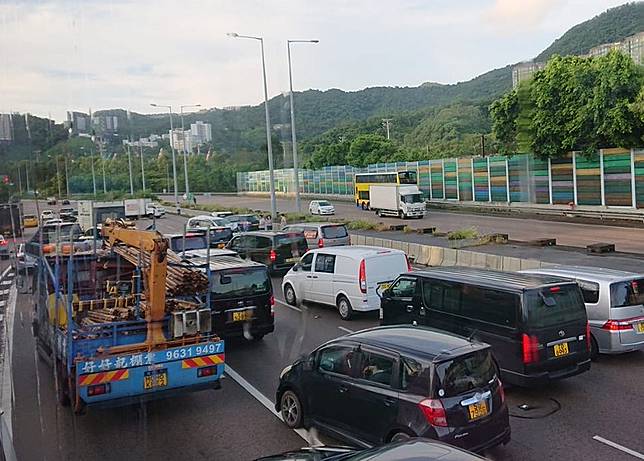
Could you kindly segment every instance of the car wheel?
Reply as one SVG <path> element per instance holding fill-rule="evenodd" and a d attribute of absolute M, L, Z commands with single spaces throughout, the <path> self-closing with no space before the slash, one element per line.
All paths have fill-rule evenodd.
<path fill-rule="evenodd" d="M 337 301 L 337 305 L 338 311 L 342 320 L 348 321 L 352 318 L 353 314 L 353 310 L 351 305 L 348 299 L 344 296 L 340 296 Z"/>
<path fill-rule="evenodd" d="M 411 437 L 408 433 L 404 432 L 397 432 L 391 436 L 390 441 L 391 443 L 402 442 L 403 442 L 410 439 Z"/>
<path fill-rule="evenodd" d="M 280 409 L 283 420 L 289 428 L 294 429 L 302 427 L 303 423 L 303 408 L 300 400 L 296 393 L 290 390 L 286 390 L 283 394 L 280 401 Z"/>
<path fill-rule="evenodd" d="M 284 294 L 286 302 L 290 305 L 295 306 L 296 304 L 297 298 L 296 300 L 296 295 L 293 288 L 290 284 L 286 284 L 284 288 Z"/>
<path fill-rule="evenodd" d="M 380 210 L 376 210 L 375 213 L 379 218 L 381 215 L 381 214 Z"/>
<path fill-rule="evenodd" d="M 594 336 L 591 335 L 590 352 L 590 357 L 592 361 L 596 361 L 599 357 L 599 353 L 598 346 L 597 342 Z"/>

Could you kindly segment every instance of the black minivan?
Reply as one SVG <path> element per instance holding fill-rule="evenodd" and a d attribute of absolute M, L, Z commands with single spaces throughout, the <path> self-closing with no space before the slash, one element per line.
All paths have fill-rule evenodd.
<path fill-rule="evenodd" d="M 511 433 L 508 410 L 502 384 L 489 345 L 430 328 L 409 326 L 391 326 L 368 329 L 331 340 L 281 371 L 275 407 L 290 428 L 313 427 L 351 443 L 364 446 L 395 442 L 415 437 L 427 437 L 478 452 L 510 441 Z"/>
<path fill-rule="evenodd" d="M 540 386 L 552 380 L 574 376 L 590 369 L 589 327 L 582 295 L 577 284 L 566 279 L 549 276 L 540 276 L 455 266 L 457 267 L 437 267 L 401 275 L 381 295 L 381 325 L 408 324 L 424 325 L 490 343 L 501 370 L 503 382 L 521 386 Z"/>
<path fill-rule="evenodd" d="M 237 252 L 243 258 L 259 262 L 268 266 L 271 272 L 285 272 L 297 263 L 301 257 L 308 251 L 307 241 L 302 233 L 289 232 L 283 231 L 251 231 L 236 236 L 228 243 L 227 248 Z"/>

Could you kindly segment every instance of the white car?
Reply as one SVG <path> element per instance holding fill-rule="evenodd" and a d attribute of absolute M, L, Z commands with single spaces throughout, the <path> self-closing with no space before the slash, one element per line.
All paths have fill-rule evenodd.
<path fill-rule="evenodd" d="M 151 203 L 150 203 L 146 205 L 146 215 L 151 218 L 153 217 L 156 218 L 160 218 L 164 216 L 165 216 L 166 212 L 165 208 L 159 205 Z"/>
<path fill-rule="evenodd" d="M 66 221 L 62 221 L 64 220 L 57 218 L 53 218 L 55 219 L 49 219 L 44 222 L 44 225 L 48 226 L 49 225 L 57 225 L 62 224 Z"/>
<path fill-rule="evenodd" d="M 402 273 L 411 271 L 411 267 L 405 253 L 401 250 L 364 246 L 342 246 L 316 249 L 308 252 L 301 258 L 300 262 L 290 269 L 283 279 L 282 287 L 287 304 L 295 305 L 299 301 L 307 301 L 336 306 L 342 319 L 349 320 L 355 311 L 372 311 L 380 309 L 380 298 L 377 291 L 380 285 L 382 291 Z"/>
<path fill-rule="evenodd" d="M 211 216 L 218 218 L 225 218 L 225 217 L 233 215 L 234 213 L 230 211 L 213 211 L 215 212 L 211 212 Z"/>
<path fill-rule="evenodd" d="M 187 230 L 194 229 L 203 229 L 209 227 L 225 227 L 230 228 L 234 232 L 238 231 L 238 227 L 237 223 L 230 223 L 227 219 L 219 217 L 215 217 L 208 215 L 201 215 L 190 218 L 187 223 Z"/>
<path fill-rule="evenodd" d="M 47 221 L 48 220 L 54 219 L 56 216 L 53 210 L 43 210 L 41 214 L 40 221 L 43 222 Z"/>
<path fill-rule="evenodd" d="M 311 214 L 324 215 L 335 215 L 335 209 L 333 205 L 329 202 L 325 200 L 312 200 L 309 205 L 309 211 Z"/>

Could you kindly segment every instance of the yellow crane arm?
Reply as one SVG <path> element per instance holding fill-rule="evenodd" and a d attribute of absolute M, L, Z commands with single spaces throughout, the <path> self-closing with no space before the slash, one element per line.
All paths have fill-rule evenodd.
<path fill-rule="evenodd" d="M 145 297 L 147 306 L 146 315 L 146 320 L 148 324 L 146 342 L 148 346 L 154 346 L 166 342 L 163 332 L 162 323 L 165 315 L 166 295 L 167 260 L 168 240 L 163 235 L 156 231 L 146 231 L 129 228 L 117 221 L 108 221 L 103 226 L 101 231 L 104 238 L 113 246 L 121 243 L 144 251 L 150 255 L 150 267 L 143 270 L 143 274 L 147 281 L 145 285 Z"/>

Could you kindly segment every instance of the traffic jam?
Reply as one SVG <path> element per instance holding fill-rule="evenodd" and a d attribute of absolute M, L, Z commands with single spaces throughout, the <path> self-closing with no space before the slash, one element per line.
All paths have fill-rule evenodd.
<path fill-rule="evenodd" d="M 515 389 L 538 390 L 585 373 L 605 354 L 625 354 L 644 349 L 644 274 L 616 270 L 562 265 L 516 273 L 456 266 L 421 267 L 399 249 L 352 245 L 350 231 L 343 222 L 333 222 L 333 205 L 324 199 L 309 205 L 310 219 L 292 223 L 269 216 L 215 212 L 186 217 L 167 214 L 163 206 L 144 199 L 110 202 L 83 201 L 22 216 L 24 227 L 36 230 L 17 254 L 18 272 L 30 273 L 38 292 L 32 323 L 38 354 L 50 362 L 55 373 L 58 404 L 78 414 L 224 386 L 226 353 L 243 343 L 259 348 L 266 335 L 281 335 L 275 320 L 277 304 L 298 312 L 312 305 L 336 316 L 341 334 L 301 353 L 276 375 L 271 405 L 286 428 L 319 432 L 322 443 L 281 454 L 265 453 L 267 459 L 459 459 L 504 458 L 504 447 L 512 440 L 513 410 L 505 395 Z M 163 223 L 175 218 L 183 223 L 172 231 Z"/>

